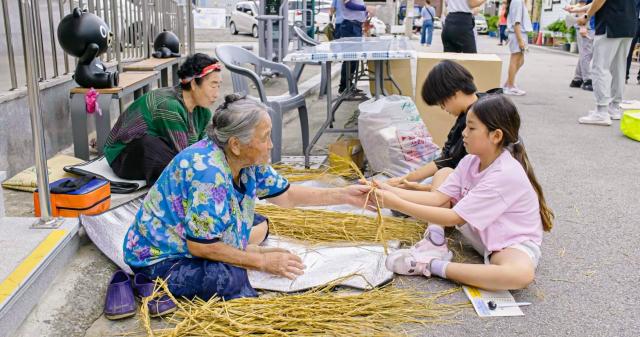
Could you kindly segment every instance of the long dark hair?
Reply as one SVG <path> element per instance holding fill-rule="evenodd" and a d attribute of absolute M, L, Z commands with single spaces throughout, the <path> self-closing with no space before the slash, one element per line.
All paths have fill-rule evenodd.
<path fill-rule="evenodd" d="M 508 18 L 509 14 L 510 6 L 512 0 L 504 0 L 506 1 L 505 12 L 505 18 Z"/>
<path fill-rule="evenodd" d="M 553 221 L 554 215 L 551 209 L 547 206 L 542 189 L 536 177 L 519 134 L 519 130 L 521 122 L 518 111 L 514 103 L 508 98 L 502 95 L 488 95 L 478 100 L 470 109 L 487 128 L 490 131 L 501 130 L 503 134 L 502 142 L 501 146 L 509 150 L 513 156 L 523 167 L 538 197 L 541 220 L 545 231 L 550 231 L 553 226 Z"/>

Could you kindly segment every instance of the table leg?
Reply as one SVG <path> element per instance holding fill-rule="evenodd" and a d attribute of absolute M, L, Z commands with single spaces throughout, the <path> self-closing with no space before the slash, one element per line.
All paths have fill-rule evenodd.
<path fill-rule="evenodd" d="M 104 145 L 109 135 L 111 128 L 111 115 L 110 113 L 111 103 L 113 96 L 111 95 L 100 95 L 98 98 L 98 104 L 100 105 L 102 112 L 101 114 L 95 114 L 96 121 L 97 143 L 97 149 L 99 154 L 102 155 Z"/>
<path fill-rule="evenodd" d="M 345 129 L 329 128 L 333 121 L 335 112 L 344 100 L 344 93 L 337 98 L 334 105 L 331 88 L 331 62 L 327 60 L 324 70 L 327 76 L 326 87 L 326 106 L 327 112 L 326 119 L 309 144 L 305 152 L 305 166 L 309 167 L 309 157 L 312 149 L 324 132 L 335 133 L 358 132 L 357 128 L 349 129 Z"/>
<path fill-rule="evenodd" d="M 160 77 L 161 87 L 167 87 L 169 86 L 168 81 L 168 68 L 162 68 L 160 72 Z"/>
<path fill-rule="evenodd" d="M 314 146 L 327 128 L 331 124 L 333 117 L 332 110 L 333 104 L 332 99 L 331 80 L 331 62 L 327 61 L 325 67 L 322 67 L 326 74 L 328 79 L 326 82 L 326 111 L 327 113 L 325 122 L 323 124 L 317 132 L 305 151 L 305 167 L 308 167 L 310 164 L 310 158 L 311 151 Z"/>
<path fill-rule="evenodd" d="M 134 91 L 133 96 L 134 94 L 134 100 L 138 99 L 140 97 L 144 94 L 144 87 L 140 88 Z"/>
<path fill-rule="evenodd" d="M 387 70 L 387 76 L 388 78 L 392 83 L 398 92 L 398 95 L 402 96 L 403 94 L 401 89 L 394 79 L 391 73 L 391 69 L 390 62 L 391 61 L 387 60 L 385 62 Z M 385 95 L 387 95 L 386 90 L 385 91 Z"/>
<path fill-rule="evenodd" d="M 383 87 L 384 76 L 383 69 L 383 60 L 376 60 L 374 61 L 375 67 L 375 99 L 377 100 L 382 93 Z"/>
<path fill-rule="evenodd" d="M 86 160 L 89 160 L 89 146 L 88 141 L 87 118 L 86 107 L 84 99 L 84 94 L 71 94 L 69 101 L 69 105 L 71 117 L 74 148 L 74 153 L 75 157 Z"/>
<path fill-rule="evenodd" d="M 173 86 L 177 86 L 179 84 L 178 71 L 179 66 L 176 62 L 176 64 L 172 65 L 172 84 Z"/>

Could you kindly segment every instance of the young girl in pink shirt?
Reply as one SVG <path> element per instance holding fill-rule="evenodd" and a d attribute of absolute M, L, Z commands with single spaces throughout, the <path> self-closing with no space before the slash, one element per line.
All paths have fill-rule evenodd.
<path fill-rule="evenodd" d="M 468 154 L 450 174 L 431 192 L 405 190 L 378 183 L 377 196 L 384 206 L 432 223 L 427 229 L 424 239 L 409 249 L 402 249 L 390 254 L 386 262 L 388 269 L 400 274 L 429 276 L 434 275 L 461 283 L 491 290 L 514 289 L 525 288 L 532 282 L 541 253 L 540 247 L 544 230 L 549 231 L 552 226 L 553 213 L 546 205 L 542 190 L 536 178 L 519 135 L 520 119 L 517 109 L 510 99 L 501 95 L 490 95 L 479 100 L 470 109 L 467 115 L 463 139 Z M 443 226 L 456 226 L 463 235 L 484 258 L 485 264 L 451 263 L 452 253 L 447 249 Z"/>

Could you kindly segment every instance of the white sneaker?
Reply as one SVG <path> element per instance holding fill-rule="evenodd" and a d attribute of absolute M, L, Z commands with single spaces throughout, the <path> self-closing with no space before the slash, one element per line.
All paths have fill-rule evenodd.
<path fill-rule="evenodd" d="M 595 111 L 589 111 L 589 115 L 585 116 L 579 118 L 579 123 L 582 124 L 589 124 L 593 125 L 610 126 L 612 123 L 611 118 L 607 115 L 606 117 L 600 116 L 595 113 Z"/>
<path fill-rule="evenodd" d="M 619 106 L 615 107 L 609 106 L 608 112 L 609 114 L 610 119 L 615 120 L 620 120 L 622 116 L 623 112 L 621 108 Z"/>
<path fill-rule="evenodd" d="M 526 94 L 526 92 L 522 90 L 515 87 L 503 87 L 503 94 L 507 95 L 518 96 L 522 96 Z"/>

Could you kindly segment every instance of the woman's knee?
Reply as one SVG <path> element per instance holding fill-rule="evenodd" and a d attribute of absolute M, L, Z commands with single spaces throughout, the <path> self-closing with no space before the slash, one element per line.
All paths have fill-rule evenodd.
<path fill-rule="evenodd" d="M 166 280 L 169 291 L 177 298 L 183 297 L 190 299 L 197 297 L 205 301 L 214 296 L 218 296 L 226 300 L 242 297 L 253 297 L 257 295 L 249 283 L 247 273 L 245 269 L 217 261 L 212 261 L 196 258 L 180 260 L 167 274 Z"/>

